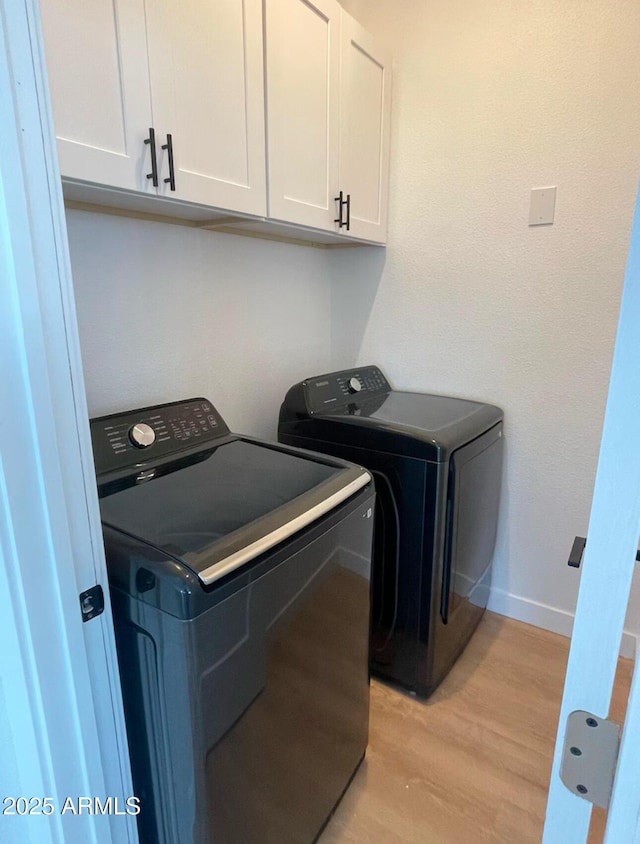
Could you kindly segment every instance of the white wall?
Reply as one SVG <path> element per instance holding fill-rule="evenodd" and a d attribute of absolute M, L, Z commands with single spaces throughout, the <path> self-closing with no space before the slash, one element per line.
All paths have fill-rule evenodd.
<path fill-rule="evenodd" d="M 79 211 L 68 211 L 67 218 L 74 286 L 89 410 L 94 415 L 201 395 L 212 399 L 233 431 L 275 438 L 279 405 L 287 388 L 301 377 L 331 368 L 331 295 L 327 251 Z"/>
<path fill-rule="evenodd" d="M 504 407 L 507 440 L 505 484 L 492 605 L 501 611 L 568 632 L 580 574 L 565 564 L 574 534 L 586 534 L 636 184 L 640 169 L 640 4 L 632 0 L 538 0 L 534 3 L 509 0 L 344 0 L 343 5 L 389 47 L 397 62 L 394 74 L 389 248 L 377 295 L 359 339 L 358 362 L 379 362 L 397 387 L 453 394 L 492 402 Z M 555 225 L 528 228 L 528 197 L 531 187 L 558 185 Z M 337 274 L 363 284 L 358 255 L 333 255 Z M 636 596 L 630 625 L 640 631 L 640 602 Z M 356 305 L 342 288 L 343 314 Z"/>
<path fill-rule="evenodd" d="M 640 168 L 640 6 L 633 0 L 537 0 L 536 4 L 503 0 L 402 0 L 343 0 L 343 5 L 391 49 L 397 60 L 394 78 L 389 248 L 329 252 L 80 212 L 68 212 L 72 261 L 90 411 L 96 414 L 202 392 L 217 403 L 233 429 L 274 437 L 279 402 L 287 386 L 304 376 L 361 362 L 379 362 L 397 387 L 446 393 L 495 402 L 505 409 L 507 444 L 505 482 L 492 606 L 517 617 L 568 632 L 580 573 L 565 566 L 573 535 L 586 533 L 636 182 Z M 557 183 L 556 221 L 552 227 L 527 227 L 529 189 Z M 636 591 L 630 627 L 640 631 L 640 590 Z"/>

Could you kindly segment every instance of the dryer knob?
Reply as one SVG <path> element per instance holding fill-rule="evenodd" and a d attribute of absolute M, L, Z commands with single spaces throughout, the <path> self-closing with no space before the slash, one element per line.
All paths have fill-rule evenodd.
<path fill-rule="evenodd" d="M 129 437 L 133 445 L 141 449 L 148 447 L 155 441 L 156 435 L 154 429 L 146 423 L 138 423 L 129 430 Z"/>
<path fill-rule="evenodd" d="M 347 383 L 347 387 L 350 393 L 359 393 L 362 389 L 362 384 L 358 378 L 352 376 Z"/>

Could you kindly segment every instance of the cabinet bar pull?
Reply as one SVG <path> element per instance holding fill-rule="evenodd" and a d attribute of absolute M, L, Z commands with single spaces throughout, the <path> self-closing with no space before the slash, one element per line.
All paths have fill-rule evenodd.
<path fill-rule="evenodd" d="M 350 194 L 347 194 L 346 205 L 346 228 L 348 232 L 350 229 L 350 203 L 351 199 Z"/>
<path fill-rule="evenodd" d="M 334 197 L 334 201 L 338 202 L 338 209 L 339 217 L 334 219 L 334 223 L 337 223 L 339 228 L 341 228 L 345 225 L 343 221 L 343 207 L 344 203 L 343 196 L 343 191 L 340 191 L 338 196 Z"/>
<path fill-rule="evenodd" d="M 164 182 L 169 184 L 171 192 L 176 190 L 175 183 L 175 177 L 173 153 L 172 136 L 171 134 L 167 134 L 167 143 L 161 146 L 163 150 L 167 150 L 168 154 L 169 173 L 169 177 L 164 179 Z"/>
<path fill-rule="evenodd" d="M 149 127 L 149 137 L 144 140 L 144 145 L 150 145 L 151 169 L 151 173 L 146 174 L 146 179 L 151 179 L 154 187 L 158 187 L 158 179 L 157 158 L 156 153 L 155 132 L 153 127 Z"/>

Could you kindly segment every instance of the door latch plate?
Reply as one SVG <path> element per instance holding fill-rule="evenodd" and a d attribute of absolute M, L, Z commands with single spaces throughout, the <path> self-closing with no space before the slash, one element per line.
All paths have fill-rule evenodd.
<path fill-rule="evenodd" d="M 79 594 L 82 617 L 83 622 L 86 622 L 101 614 L 104 610 L 104 595 L 102 587 L 99 584 Z"/>
<path fill-rule="evenodd" d="M 575 794 L 596 806 L 607 808 L 611 797 L 620 742 L 620 727 L 616 722 L 601 718 L 583 710 L 578 710 L 569 714 L 564 744 L 560 776 L 566 787 Z"/>

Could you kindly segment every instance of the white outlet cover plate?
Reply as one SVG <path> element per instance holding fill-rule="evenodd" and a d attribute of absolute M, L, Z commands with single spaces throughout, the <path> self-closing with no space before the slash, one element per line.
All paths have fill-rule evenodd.
<path fill-rule="evenodd" d="M 529 216 L 529 226 L 553 224 L 554 220 L 556 193 L 556 186 L 548 186 L 550 187 L 535 188 L 531 190 Z"/>

